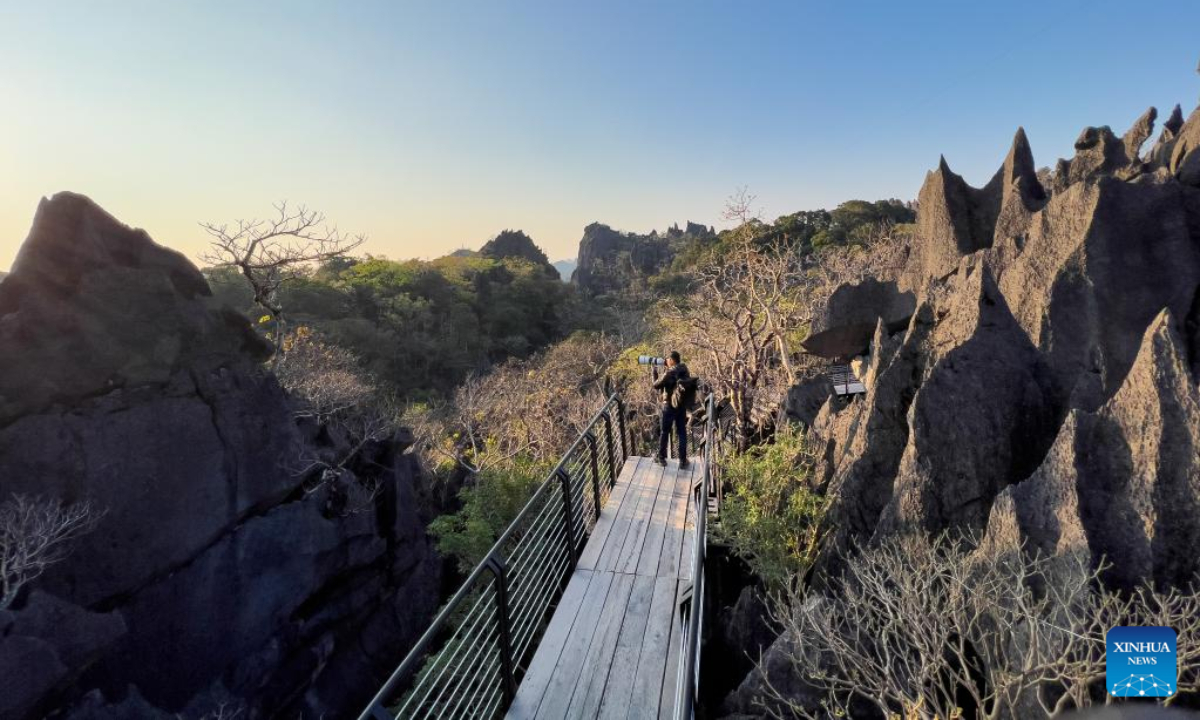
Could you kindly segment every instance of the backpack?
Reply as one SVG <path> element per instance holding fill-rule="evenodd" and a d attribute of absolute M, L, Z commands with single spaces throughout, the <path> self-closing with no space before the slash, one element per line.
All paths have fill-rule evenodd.
<path fill-rule="evenodd" d="M 670 403 L 672 408 L 691 409 L 695 404 L 696 397 L 698 388 L 699 378 L 689 374 L 678 379 L 671 394 Z"/>

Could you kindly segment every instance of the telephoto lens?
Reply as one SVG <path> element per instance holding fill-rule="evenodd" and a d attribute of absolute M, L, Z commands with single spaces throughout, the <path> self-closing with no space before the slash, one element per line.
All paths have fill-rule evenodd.
<path fill-rule="evenodd" d="M 639 355 L 638 359 L 638 363 L 644 365 L 665 365 L 666 363 L 665 358 L 646 355 Z"/>

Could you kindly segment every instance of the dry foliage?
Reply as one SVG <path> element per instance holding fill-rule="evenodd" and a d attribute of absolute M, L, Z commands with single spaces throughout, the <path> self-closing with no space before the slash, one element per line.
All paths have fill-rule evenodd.
<path fill-rule="evenodd" d="M 400 428 L 400 409 L 361 369 L 358 359 L 350 351 L 326 343 L 309 329 L 302 326 L 287 336 L 283 344 L 288 360 L 276 369 L 281 384 L 297 402 L 296 416 L 315 419 L 334 441 L 334 449 L 325 448 L 320 451 L 306 451 L 295 469 L 295 475 L 314 477 L 306 486 L 308 493 L 330 484 L 339 483 L 347 473 L 349 467 L 369 443 L 386 440 Z M 355 510 L 367 507 L 378 488 L 369 487 L 366 496 L 352 506 Z"/>
<path fill-rule="evenodd" d="M 665 316 L 677 337 L 671 338 L 690 350 L 698 370 L 733 407 L 738 423 L 739 450 L 748 446 L 754 434 L 759 407 L 772 404 L 797 377 L 791 344 L 797 330 L 808 324 L 809 318 L 802 288 L 807 280 L 798 254 L 780 244 L 762 245 L 755 237 L 762 224 L 750 209 L 755 198 L 742 189 L 730 199 L 723 216 L 739 224 L 732 234 L 732 249 L 714 256 L 695 273 L 693 291 L 683 304 L 666 309 Z"/>
<path fill-rule="evenodd" d="M 576 335 L 529 359 L 509 361 L 485 375 L 473 375 L 458 388 L 452 402 L 435 408 L 413 409 L 406 417 L 426 450 L 438 460 L 455 465 L 473 475 L 505 463 L 520 455 L 536 463 L 552 462 L 577 437 L 605 398 L 605 375 L 621 349 L 618 339 L 608 334 Z"/>
<path fill-rule="evenodd" d="M 834 594 L 827 596 L 795 590 L 779 599 L 775 618 L 783 629 L 787 655 L 794 672 L 820 694 L 822 707 L 814 707 L 776 690 L 763 666 L 774 716 L 824 717 L 870 706 L 887 717 L 948 718 L 972 715 L 978 718 L 1057 717 L 1072 709 L 1112 700 L 1104 691 L 1106 630 L 1117 625 L 1167 625 L 1177 630 L 1181 690 L 1200 692 L 1200 614 L 1200 595 L 1143 587 L 1129 594 L 1105 589 L 1085 556 L 1047 557 L 1021 551 L 973 550 L 975 542 L 911 537 L 889 541 L 850 560 Z"/>
<path fill-rule="evenodd" d="M 14 495 L 0 507 L 0 611 L 10 606 L 22 588 L 42 575 L 48 567 L 64 559 L 69 554 L 72 541 L 93 529 L 99 518 L 88 501 L 67 505 L 55 499 Z"/>

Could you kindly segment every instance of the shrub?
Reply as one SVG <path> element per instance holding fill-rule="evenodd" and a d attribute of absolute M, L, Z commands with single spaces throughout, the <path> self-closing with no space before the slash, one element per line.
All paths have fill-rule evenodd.
<path fill-rule="evenodd" d="M 455 558 L 461 571 L 467 574 L 483 559 L 501 533 L 513 520 L 551 469 L 543 464 L 524 459 L 515 459 L 502 466 L 487 468 L 475 477 L 474 484 L 463 489 L 459 495 L 463 506 L 458 512 L 436 518 L 429 526 L 430 533 L 436 538 L 439 552 L 445 556 Z"/>
<path fill-rule="evenodd" d="M 785 426 L 777 432 L 772 443 L 752 447 L 743 454 L 730 453 L 723 461 L 723 478 L 729 487 L 717 532 L 771 589 L 781 588 L 791 576 L 803 573 L 814 559 L 820 540 L 819 528 L 828 502 L 814 487 L 813 459 L 802 430 Z"/>

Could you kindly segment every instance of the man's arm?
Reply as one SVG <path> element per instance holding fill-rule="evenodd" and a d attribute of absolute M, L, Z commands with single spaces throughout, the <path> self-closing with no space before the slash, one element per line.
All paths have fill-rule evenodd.
<path fill-rule="evenodd" d="M 663 389 L 667 385 L 669 380 L 673 380 L 675 376 L 675 369 L 670 367 L 662 376 L 653 383 L 652 387 L 655 389 Z"/>

